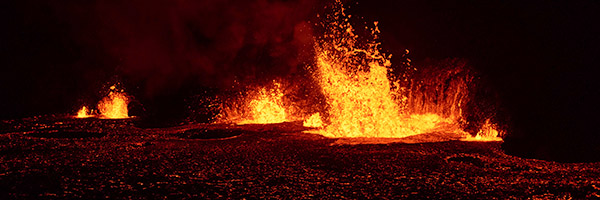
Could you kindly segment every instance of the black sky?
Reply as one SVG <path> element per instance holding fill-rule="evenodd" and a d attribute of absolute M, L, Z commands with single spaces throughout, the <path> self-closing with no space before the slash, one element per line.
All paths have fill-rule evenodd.
<path fill-rule="evenodd" d="M 383 36 L 383 47 L 398 55 L 402 53 L 402 47 L 411 50 L 411 58 L 417 62 L 426 58 L 438 58 L 453 57 L 466 58 L 487 80 L 491 81 L 511 119 L 511 132 L 505 143 L 505 150 L 523 156 L 566 161 L 600 160 L 599 151 L 600 137 L 599 118 L 600 106 L 600 79 L 598 72 L 600 52 L 599 3 L 591 1 L 395 1 L 384 3 L 373 1 L 354 4 L 356 10 L 371 19 L 379 20 Z"/>

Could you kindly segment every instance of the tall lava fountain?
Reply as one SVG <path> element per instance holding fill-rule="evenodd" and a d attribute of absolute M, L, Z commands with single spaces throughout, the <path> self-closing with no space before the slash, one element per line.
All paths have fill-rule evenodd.
<path fill-rule="evenodd" d="M 469 135 L 459 127 L 462 119 L 462 108 L 467 91 L 468 82 L 460 82 L 452 85 L 453 90 L 443 90 L 444 101 L 431 102 L 428 95 L 437 95 L 418 90 L 419 84 L 413 82 L 412 86 L 401 82 L 391 76 L 391 55 L 381 52 L 378 40 L 379 29 L 376 21 L 370 31 L 369 38 L 360 37 L 350 23 L 351 16 L 346 14 L 343 6 L 338 0 L 333 6 L 332 14 L 326 16 L 320 25 L 324 28 L 325 34 L 317 39 L 315 46 L 316 64 L 313 68 L 313 76 L 325 96 L 328 107 L 327 124 L 319 133 L 329 137 L 376 137 L 397 138 L 431 132 L 444 132 Z M 428 80 L 434 82 L 437 80 Z"/>

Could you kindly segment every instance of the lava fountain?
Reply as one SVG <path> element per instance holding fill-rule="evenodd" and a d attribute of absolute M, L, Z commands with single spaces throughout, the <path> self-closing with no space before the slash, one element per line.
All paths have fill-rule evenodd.
<path fill-rule="evenodd" d="M 98 104 L 98 109 L 102 117 L 108 119 L 118 119 L 129 118 L 128 111 L 128 107 L 129 99 L 126 95 L 122 89 L 118 90 L 115 85 L 110 87 L 110 91 L 107 97 L 104 97 Z"/>
<path fill-rule="evenodd" d="M 109 88 L 110 89 L 108 95 L 98 102 L 97 109 L 98 107 L 99 115 L 93 110 L 88 109 L 88 107 L 84 106 L 77 112 L 76 118 L 81 118 L 98 117 L 104 119 L 122 119 L 129 118 L 128 111 L 128 104 L 130 100 L 126 94 L 123 89 L 117 89 L 117 85 L 114 85 Z"/>
<path fill-rule="evenodd" d="M 499 137 L 502 135 L 497 126 L 497 125 L 491 122 L 490 119 L 486 119 L 485 123 L 482 126 L 475 136 L 468 135 L 467 137 L 462 140 L 465 141 L 502 141 L 502 138 Z"/>
<path fill-rule="evenodd" d="M 333 5 L 334 10 L 333 14 L 327 15 L 321 25 L 325 30 L 325 34 L 317 39 L 315 46 L 316 64 L 312 67 L 313 77 L 318 83 L 326 99 L 328 106 L 328 123 L 318 133 L 328 137 L 369 137 L 398 138 L 430 132 L 446 132 L 468 136 L 460 127 L 462 98 L 466 89 L 464 84 L 457 87 L 457 92 L 442 95 L 449 96 L 451 101 L 443 103 L 428 102 L 425 94 L 420 98 L 410 92 L 410 88 L 391 77 L 391 56 L 380 51 L 380 44 L 377 40 L 380 32 L 376 21 L 370 31 L 371 38 L 360 38 L 348 20 L 352 17 L 346 14 L 342 3 L 338 1 Z M 307 119 L 304 125 L 312 123 Z"/>
<path fill-rule="evenodd" d="M 239 97 L 231 102 L 227 102 L 231 105 L 220 104 L 221 112 L 217 118 L 216 123 L 232 123 L 240 125 L 247 124 L 269 124 L 286 122 L 290 120 L 289 110 L 284 103 L 284 95 L 281 83 L 273 81 L 271 86 L 257 87 L 246 92 L 241 92 Z"/>
<path fill-rule="evenodd" d="M 323 126 L 323 123 L 321 118 L 320 113 L 316 113 L 312 115 L 303 122 L 303 126 L 306 127 L 315 128 L 319 128 Z"/>
<path fill-rule="evenodd" d="M 85 106 L 83 106 L 77 113 L 77 118 L 86 118 L 93 117 L 93 115 L 91 115 L 91 111 Z"/>
<path fill-rule="evenodd" d="M 286 110 L 283 106 L 283 94 L 281 91 L 281 84 L 277 82 L 273 82 L 274 86 L 273 88 L 269 89 L 262 87 L 258 92 L 248 103 L 248 107 L 250 108 L 250 116 L 246 119 L 237 124 L 262 124 L 279 123 L 287 121 L 288 113 L 287 115 Z"/>

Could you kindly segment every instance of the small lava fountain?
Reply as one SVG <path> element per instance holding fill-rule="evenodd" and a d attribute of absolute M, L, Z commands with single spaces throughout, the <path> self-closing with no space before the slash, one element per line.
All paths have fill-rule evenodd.
<path fill-rule="evenodd" d="M 258 92 L 253 98 L 249 100 L 248 105 L 250 109 L 250 116 L 246 119 L 237 124 L 262 124 L 279 123 L 287 121 L 288 113 L 287 115 L 286 110 L 283 106 L 283 94 L 280 88 L 281 84 L 277 82 L 274 82 L 274 88 L 269 89 L 262 87 Z"/>
<path fill-rule="evenodd" d="M 318 128 L 323 127 L 323 123 L 321 118 L 320 113 L 316 113 L 312 115 L 307 119 L 303 122 L 303 126 L 305 127 Z"/>
<path fill-rule="evenodd" d="M 246 124 L 267 124 L 280 123 L 290 121 L 290 118 L 288 109 L 284 103 L 284 94 L 281 87 L 282 87 L 281 82 L 273 81 L 271 86 L 259 87 L 249 91 L 240 93 L 240 97 L 233 101 L 232 105 L 219 105 L 221 108 L 221 114 L 218 115 L 217 123 L 232 123 L 241 125 Z"/>
<path fill-rule="evenodd" d="M 128 111 L 128 107 L 129 99 L 126 95 L 122 89 L 118 90 L 115 85 L 110 87 L 110 91 L 107 97 L 104 97 L 98 104 L 98 108 L 100 112 L 102 118 L 109 119 L 118 119 L 129 118 Z"/>
<path fill-rule="evenodd" d="M 87 109 L 89 107 L 83 106 L 77 113 L 76 118 L 81 118 L 98 117 L 104 119 L 122 119 L 129 118 L 128 111 L 128 104 L 130 100 L 126 94 L 123 89 L 117 89 L 116 84 L 110 87 L 108 95 L 98 102 L 97 109 L 98 107 L 99 114 L 95 114 L 94 110 Z"/>
<path fill-rule="evenodd" d="M 91 115 L 91 110 L 87 110 L 89 109 L 85 106 L 81 106 L 83 107 L 77 112 L 77 116 L 75 117 L 80 118 L 86 118 L 93 117 L 93 115 Z"/>

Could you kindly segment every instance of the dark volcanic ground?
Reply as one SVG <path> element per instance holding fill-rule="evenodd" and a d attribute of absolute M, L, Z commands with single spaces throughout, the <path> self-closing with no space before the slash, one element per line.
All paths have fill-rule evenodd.
<path fill-rule="evenodd" d="M 304 129 L 297 123 L 237 126 L 227 125 L 187 125 L 173 128 L 143 129 L 135 127 L 135 119 L 123 120 L 73 119 L 63 116 L 46 116 L 12 121 L 3 121 L 0 125 L 0 199 L 11 199 L 16 197 L 85 198 L 161 198 L 165 197 L 186 198 L 260 198 L 264 197 L 285 198 L 424 198 L 486 198 L 572 198 L 581 199 L 600 198 L 600 163 L 574 163 L 568 164 L 520 158 L 504 154 L 498 142 L 470 142 L 454 141 L 414 144 L 401 143 L 344 145 L 333 139 L 300 132 Z"/>

